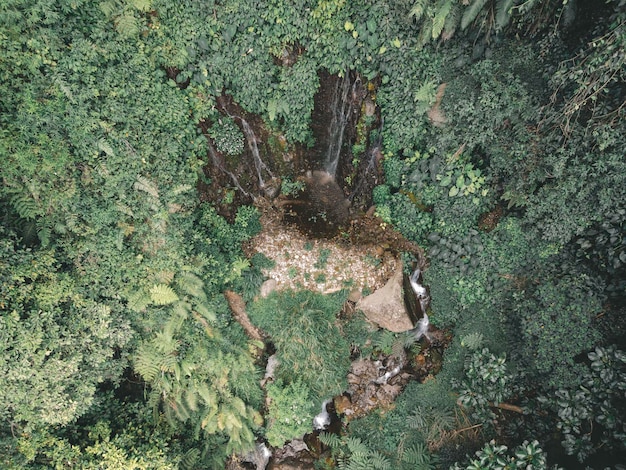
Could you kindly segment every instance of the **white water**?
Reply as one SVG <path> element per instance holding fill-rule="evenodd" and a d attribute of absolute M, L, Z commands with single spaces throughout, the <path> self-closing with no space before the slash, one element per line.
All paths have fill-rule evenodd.
<path fill-rule="evenodd" d="M 430 337 L 428 332 L 429 328 L 429 319 L 427 314 L 427 310 L 430 300 L 427 290 L 419 281 L 421 273 L 420 269 L 416 268 L 409 278 L 410 284 L 418 299 L 423 316 L 419 321 L 416 327 L 410 332 L 415 335 L 416 340 L 418 340 L 422 337 L 425 337 L 430 340 Z"/>
<path fill-rule="evenodd" d="M 257 138 L 252 129 L 245 119 L 241 117 L 237 116 L 242 124 L 242 129 L 247 140 L 248 146 L 253 156 L 255 167 L 257 174 L 260 188 L 265 188 L 265 182 L 262 176 L 262 170 L 265 170 L 272 178 L 273 176 L 271 172 L 261 159 L 257 143 Z"/>
<path fill-rule="evenodd" d="M 351 114 L 353 111 L 353 101 L 352 96 L 356 91 L 357 81 L 352 81 L 350 77 L 350 72 L 346 71 L 342 79 L 337 82 L 332 104 L 332 116 L 329 129 L 329 143 L 326 154 L 324 165 L 324 169 L 334 178 L 337 170 L 343 144 L 345 130 Z"/>
<path fill-rule="evenodd" d="M 315 430 L 323 430 L 331 423 L 331 418 L 329 414 L 326 409 L 327 405 L 332 401 L 330 399 L 323 401 L 321 409 L 321 413 L 315 416 L 313 422 L 313 426 Z"/>
<path fill-rule="evenodd" d="M 272 453 L 267 447 L 264 442 L 259 442 L 253 450 L 244 455 L 240 456 L 241 461 L 250 463 L 254 465 L 257 470 L 265 470 L 269 462 Z"/>
<path fill-rule="evenodd" d="M 398 364 L 395 368 L 391 370 L 386 372 L 385 374 L 374 381 L 374 383 L 379 384 L 387 384 L 389 380 L 399 374 L 402 368 L 402 363 Z"/>

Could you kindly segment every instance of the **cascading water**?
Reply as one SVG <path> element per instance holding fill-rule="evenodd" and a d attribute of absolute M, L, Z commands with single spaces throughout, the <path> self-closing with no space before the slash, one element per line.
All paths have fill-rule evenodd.
<path fill-rule="evenodd" d="M 265 182 L 262 176 L 262 171 L 265 170 L 270 176 L 272 178 L 274 177 L 269 169 L 261 159 L 257 143 L 257 138 L 248 122 L 240 116 L 235 116 L 240 120 L 242 127 L 245 136 L 250 150 L 253 156 L 255 167 L 257 174 L 260 188 L 265 188 Z"/>
<path fill-rule="evenodd" d="M 321 408 L 321 413 L 315 416 L 313 422 L 313 426 L 315 430 L 324 430 L 328 427 L 331 422 L 331 417 L 327 410 L 327 405 L 333 400 L 328 399 L 323 402 Z"/>
<path fill-rule="evenodd" d="M 429 319 L 427 314 L 427 310 L 430 300 L 427 290 L 420 282 L 419 280 L 421 273 L 421 269 L 416 268 L 409 278 L 410 284 L 418 299 L 423 316 L 419 321 L 416 327 L 411 332 L 418 341 L 423 336 L 430 340 L 429 329 Z"/>
<path fill-rule="evenodd" d="M 347 126 L 354 111 L 355 101 L 354 96 L 356 95 L 359 82 L 359 78 L 353 79 L 350 71 L 346 71 L 343 77 L 337 81 L 331 107 L 332 115 L 329 127 L 328 145 L 325 156 L 324 165 L 324 170 L 334 178 L 337 170 L 344 142 L 344 138 Z"/>
<path fill-rule="evenodd" d="M 213 146 L 209 140 L 208 145 L 208 149 L 213 165 L 222 172 L 228 175 L 231 179 L 237 188 L 247 197 L 251 197 L 249 193 L 243 189 L 239 182 L 237 177 L 231 172 L 226 169 L 218 157 L 216 152 Z"/>

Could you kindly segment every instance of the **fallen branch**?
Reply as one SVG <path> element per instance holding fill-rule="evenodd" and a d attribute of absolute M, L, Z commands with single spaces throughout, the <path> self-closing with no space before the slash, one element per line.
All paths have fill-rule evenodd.
<path fill-rule="evenodd" d="M 233 291 L 227 290 L 224 294 L 226 299 L 233 314 L 233 317 L 243 328 L 248 337 L 253 340 L 263 342 L 263 336 L 261 330 L 252 324 L 245 310 L 245 303 L 242 297 Z"/>
<path fill-rule="evenodd" d="M 514 412 L 521 414 L 523 414 L 523 409 L 519 406 L 506 403 L 499 403 L 492 406 L 494 406 L 501 409 Z"/>

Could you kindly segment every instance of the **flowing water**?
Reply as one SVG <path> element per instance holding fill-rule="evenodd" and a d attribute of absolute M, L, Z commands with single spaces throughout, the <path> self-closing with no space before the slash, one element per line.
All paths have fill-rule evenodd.
<path fill-rule="evenodd" d="M 241 123 L 243 132 L 246 138 L 247 143 L 254 160 L 254 163 L 259 183 L 261 189 L 265 188 L 265 182 L 262 175 L 264 169 L 272 179 L 274 176 L 270 170 L 261 159 L 257 142 L 258 140 L 252 128 L 246 120 L 239 116 L 235 116 Z"/>
<path fill-rule="evenodd" d="M 324 164 L 324 170 L 333 177 L 335 177 L 344 144 L 344 137 L 346 133 L 346 128 L 351 120 L 353 113 L 357 110 L 354 105 L 360 105 L 359 99 L 355 99 L 358 95 L 357 91 L 360 84 L 360 79 L 349 71 L 346 72 L 343 77 L 336 82 L 331 108 L 331 119 L 328 131 L 329 135 Z"/>
<path fill-rule="evenodd" d="M 411 275 L 409 279 L 411 286 L 419 302 L 421 311 L 423 315 L 416 326 L 411 332 L 418 341 L 421 337 L 425 337 L 430 340 L 429 329 L 429 319 L 427 313 L 428 305 L 429 307 L 430 297 L 425 286 L 420 282 L 421 272 L 421 270 L 417 267 Z"/>

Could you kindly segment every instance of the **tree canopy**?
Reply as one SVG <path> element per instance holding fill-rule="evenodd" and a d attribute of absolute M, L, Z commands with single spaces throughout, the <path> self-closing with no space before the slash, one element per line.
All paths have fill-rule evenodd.
<path fill-rule="evenodd" d="M 357 217 L 373 203 L 378 225 L 394 227 L 409 243 L 424 248 L 429 263 L 423 274 L 431 296 L 430 321 L 449 335 L 441 372 L 423 383 L 410 383 L 392 409 L 349 421 L 342 436 L 320 435 L 330 457 L 319 468 L 505 468 L 497 465 L 616 465 L 625 454 L 626 282 L 626 5 L 624 1 L 496 0 L 294 0 L 0 0 L 0 452 L 0 464 L 8 469 L 79 468 L 223 468 L 227 459 L 245 454 L 264 439 L 275 448 L 301 433 L 322 402 L 345 392 L 351 356 L 382 349 L 365 325 L 340 313 L 347 293 L 280 292 L 258 300 L 264 270 L 272 261 L 246 250 L 246 243 L 260 231 L 263 199 L 302 192 L 306 159 L 320 143 L 321 99 L 334 93 L 324 87 L 348 77 L 353 85 L 342 98 L 356 102 L 336 183 Z M 240 293 L 264 341 L 251 337 L 224 297 L 226 290 Z M 282 363 L 271 386 L 260 385 L 269 349 Z M 591 457 L 601 448 L 607 461 L 598 464 Z"/>

